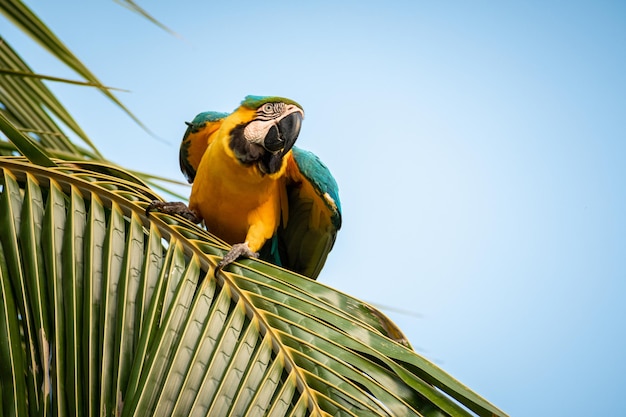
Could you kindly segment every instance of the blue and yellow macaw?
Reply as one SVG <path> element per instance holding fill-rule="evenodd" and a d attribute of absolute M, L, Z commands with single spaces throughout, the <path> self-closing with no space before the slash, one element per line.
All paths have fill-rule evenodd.
<path fill-rule="evenodd" d="M 333 245 L 341 223 L 341 210 L 337 184 L 325 165 L 312 153 L 293 146 L 299 134 L 304 113 L 300 104 L 285 98 L 275 97 L 247 96 L 233 113 L 206 112 L 198 114 L 188 126 L 182 141 L 179 157 L 181 169 L 189 182 L 193 183 L 188 207 L 181 203 L 154 202 L 146 209 L 180 214 L 197 223 L 204 221 L 207 229 L 233 246 L 218 265 L 217 271 L 242 256 L 260 258 L 315 279 L 319 274 Z"/>

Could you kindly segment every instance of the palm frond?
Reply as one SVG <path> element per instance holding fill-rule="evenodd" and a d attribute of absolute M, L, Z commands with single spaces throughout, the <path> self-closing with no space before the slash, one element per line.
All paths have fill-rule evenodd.
<path fill-rule="evenodd" d="M 27 411 L 26 381 L 22 373 L 27 367 L 24 356 L 20 331 L 20 321 L 26 318 L 18 316 L 18 310 L 14 296 L 3 248 L 0 242 L 0 280 L 0 341 L 0 374 L 3 380 L 0 384 L 5 402 L 3 402 L 3 414 L 17 416 L 26 415 Z"/>
<path fill-rule="evenodd" d="M 100 87 L 102 86 L 86 81 L 80 81 L 59 77 L 17 70 L 14 70 L 0 67 L 0 75 L 9 75 L 19 77 L 33 78 L 37 79 L 60 82 L 70 84 L 82 86 L 95 87 Z M 129 92 L 128 90 L 112 87 L 105 87 L 108 90 L 113 90 L 118 91 Z"/>
<path fill-rule="evenodd" d="M 48 156 L 45 151 L 32 140 L 17 130 L 14 125 L 9 122 L 0 111 L 0 131 L 4 132 L 9 139 L 22 154 L 27 156 L 32 163 L 44 166 L 54 166 L 55 164 Z"/>
<path fill-rule="evenodd" d="M 109 90 L 115 90 L 115 88 L 104 86 L 63 44 L 30 9 L 19 0 L 0 2 L 0 12 L 4 13 L 22 29 L 68 66 L 84 77 L 86 81 L 80 81 L 35 73 L 10 46 L 5 39 L 0 37 L 0 116 L 4 117 L 0 131 L 5 134 L 0 136 L 0 155 L 10 155 L 21 154 L 29 158 L 32 162 L 42 165 L 50 165 L 44 159 L 51 157 L 68 160 L 87 160 L 106 161 L 111 164 L 99 151 L 87 135 L 47 87 L 44 81 L 55 81 L 94 87 L 102 90 L 120 106 L 147 131 L 150 131 L 118 102 Z M 152 186 L 179 199 L 187 198 L 168 188 L 167 184 L 181 185 L 181 182 L 141 172 L 134 173 Z M 156 22 L 151 16 L 133 2 L 123 0 L 119 2 Z M 15 136 L 15 131 L 21 132 L 22 136 Z M 68 132 L 73 133 L 75 137 L 70 137 Z M 39 146 L 32 146 L 33 142 Z"/>
<path fill-rule="evenodd" d="M 0 38 L 0 130 L 5 136 L 0 135 L 0 155 L 13 155 L 17 152 L 27 157 L 35 164 L 51 166 L 50 157 L 67 160 L 81 160 L 107 161 L 111 165 L 100 152 L 64 107 L 54 96 L 41 80 L 49 77 L 33 73 L 9 45 Z M 147 173 L 135 172 L 136 176 L 140 177 L 154 187 L 180 199 L 187 198 L 172 191 L 162 184 L 167 183 L 186 186 L 189 184 Z M 64 128 L 68 128 L 82 140 L 84 146 L 74 142 L 65 132 Z M 15 70 L 8 70 L 2 67 L 18 68 Z M 57 122 L 61 122 L 61 127 Z"/>
<path fill-rule="evenodd" d="M 381 322 L 381 314 L 365 303 L 309 279 L 260 261 L 244 260 L 214 278 L 214 267 L 227 248 L 220 240 L 188 222 L 164 214 L 144 215 L 145 204 L 158 197 L 132 174 L 112 176 L 104 164 L 56 161 L 57 167 L 48 168 L 34 165 L 21 158 L 1 157 L 0 162 L 0 216 L 2 255 L 0 259 L 0 360 L 0 378 L 5 406 L 16 410 L 30 407 L 43 414 L 180 415 L 274 415 L 392 416 L 403 415 L 501 415 L 505 414 L 413 351 L 388 338 Z M 26 348 L 23 357 L 10 353 L 23 344 Z M 18 386 L 27 388 L 15 395 Z"/>
<path fill-rule="evenodd" d="M 89 153 L 102 159 L 101 155 L 85 133 L 62 105 L 40 79 L 31 77 L 20 77 L 0 74 L 0 112 L 20 130 L 29 134 L 45 148 L 51 150 L 68 153 L 77 158 L 85 155 L 76 144 L 74 144 L 57 123 L 54 118 L 58 120 L 78 136 L 89 148 Z M 32 70 L 28 66 L 10 46 L 5 40 L 0 39 L 0 66 L 9 69 L 21 72 L 33 74 Z"/>
<path fill-rule="evenodd" d="M 115 2 L 132 11 L 142 16 L 163 30 L 177 37 L 180 37 L 180 35 L 161 22 L 155 18 L 143 8 L 136 3 L 135 1 L 131 0 L 115 0 Z"/>
<path fill-rule="evenodd" d="M 37 16 L 37 15 L 20 0 L 4 0 L 0 5 L 0 11 L 12 21 L 28 35 L 54 56 L 82 77 L 88 82 L 101 90 L 103 94 L 111 100 L 139 125 L 149 132 L 148 128 L 114 95 L 98 79 L 64 44 Z M 19 69 L 9 65 L 8 69 Z"/>

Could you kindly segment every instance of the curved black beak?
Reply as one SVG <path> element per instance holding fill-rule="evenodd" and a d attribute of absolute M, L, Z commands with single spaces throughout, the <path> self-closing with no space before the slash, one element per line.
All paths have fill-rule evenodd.
<path fill-rule="evenodd" d="M 282 150 L 283 155 L 289 151 L 295 143 L 300 131 L 303 116 L 301 111 L 294 111 L 294 112 L 284 117 L 275 125 L 270 128 L 264 139 L 264 147 L 271 152 L 276 152 Z"/>

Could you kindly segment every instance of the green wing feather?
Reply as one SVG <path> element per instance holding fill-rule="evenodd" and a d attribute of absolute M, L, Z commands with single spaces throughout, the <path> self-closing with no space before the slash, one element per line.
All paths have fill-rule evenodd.
<path fill-rule="evenodd" d="M 181 145 L 179 155 L 179 161 L 181 170 L 190 184 L 192 183 L 195 177 L 198 166 L 207 147 L 212 133 L 218 130 L 223 119 L 229 115 L 228 113 L 209 111 L 198 114 L 192 121 L 187 123 L 188 127 L 184 135 Z"/>
<path fill-rule="evenodd" d="M 306 180 L 310 181 L 317 194 L 322 200 L 331 213 L 331 220 L 336 229 L 339 230 L 341 226 L 341 203 L 340 203 L 338 186 L 334 178 L 327 167 L 321 161 L 316 155 L 309 151 L 304 150 L 294 146 L 292 153 L 297 166 Z"/>
<path fill-rule="evenodd" d="M 275 263 L 314 279 L 318 276 L 334 244 L 337 233 L 341 226 L 341 208 L 338 192 L 338 187 L 328 168 L 313 153 L 294 147 L 292 151 L 294 164 L 288 171 L 287 192 L 289 209 L 287 223 L 280 226 L 275 237 L 269 242 L 266 251 L 275 256 L 269 256 L 267 260 Z"/>

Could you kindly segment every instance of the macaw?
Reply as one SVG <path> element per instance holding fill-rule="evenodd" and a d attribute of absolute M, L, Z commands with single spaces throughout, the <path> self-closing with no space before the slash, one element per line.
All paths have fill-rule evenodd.
<path fill-rule="evenodd" d="M 208 112 L 200 113 L 189 123 L 181 144 L 179 158 L 181 170 L 192 185 L 188 208 L 184 203 L 153 201 L 146 210 L 180 214 L 196 223 L 204 222 L 208 230 L 232 245 L 232 249 L 225 255 L 216 268 L 216 272 L 242 256 L 263 259 L 314 279 L 318 276 L 333 245 L 342 220 L 337 184 L 326 166 L 312 153 L 293 146 L 299 134 L 304 112 L 301 106 L 293 100 L 279 97 L 247 96 L 232 113 Z"/>

